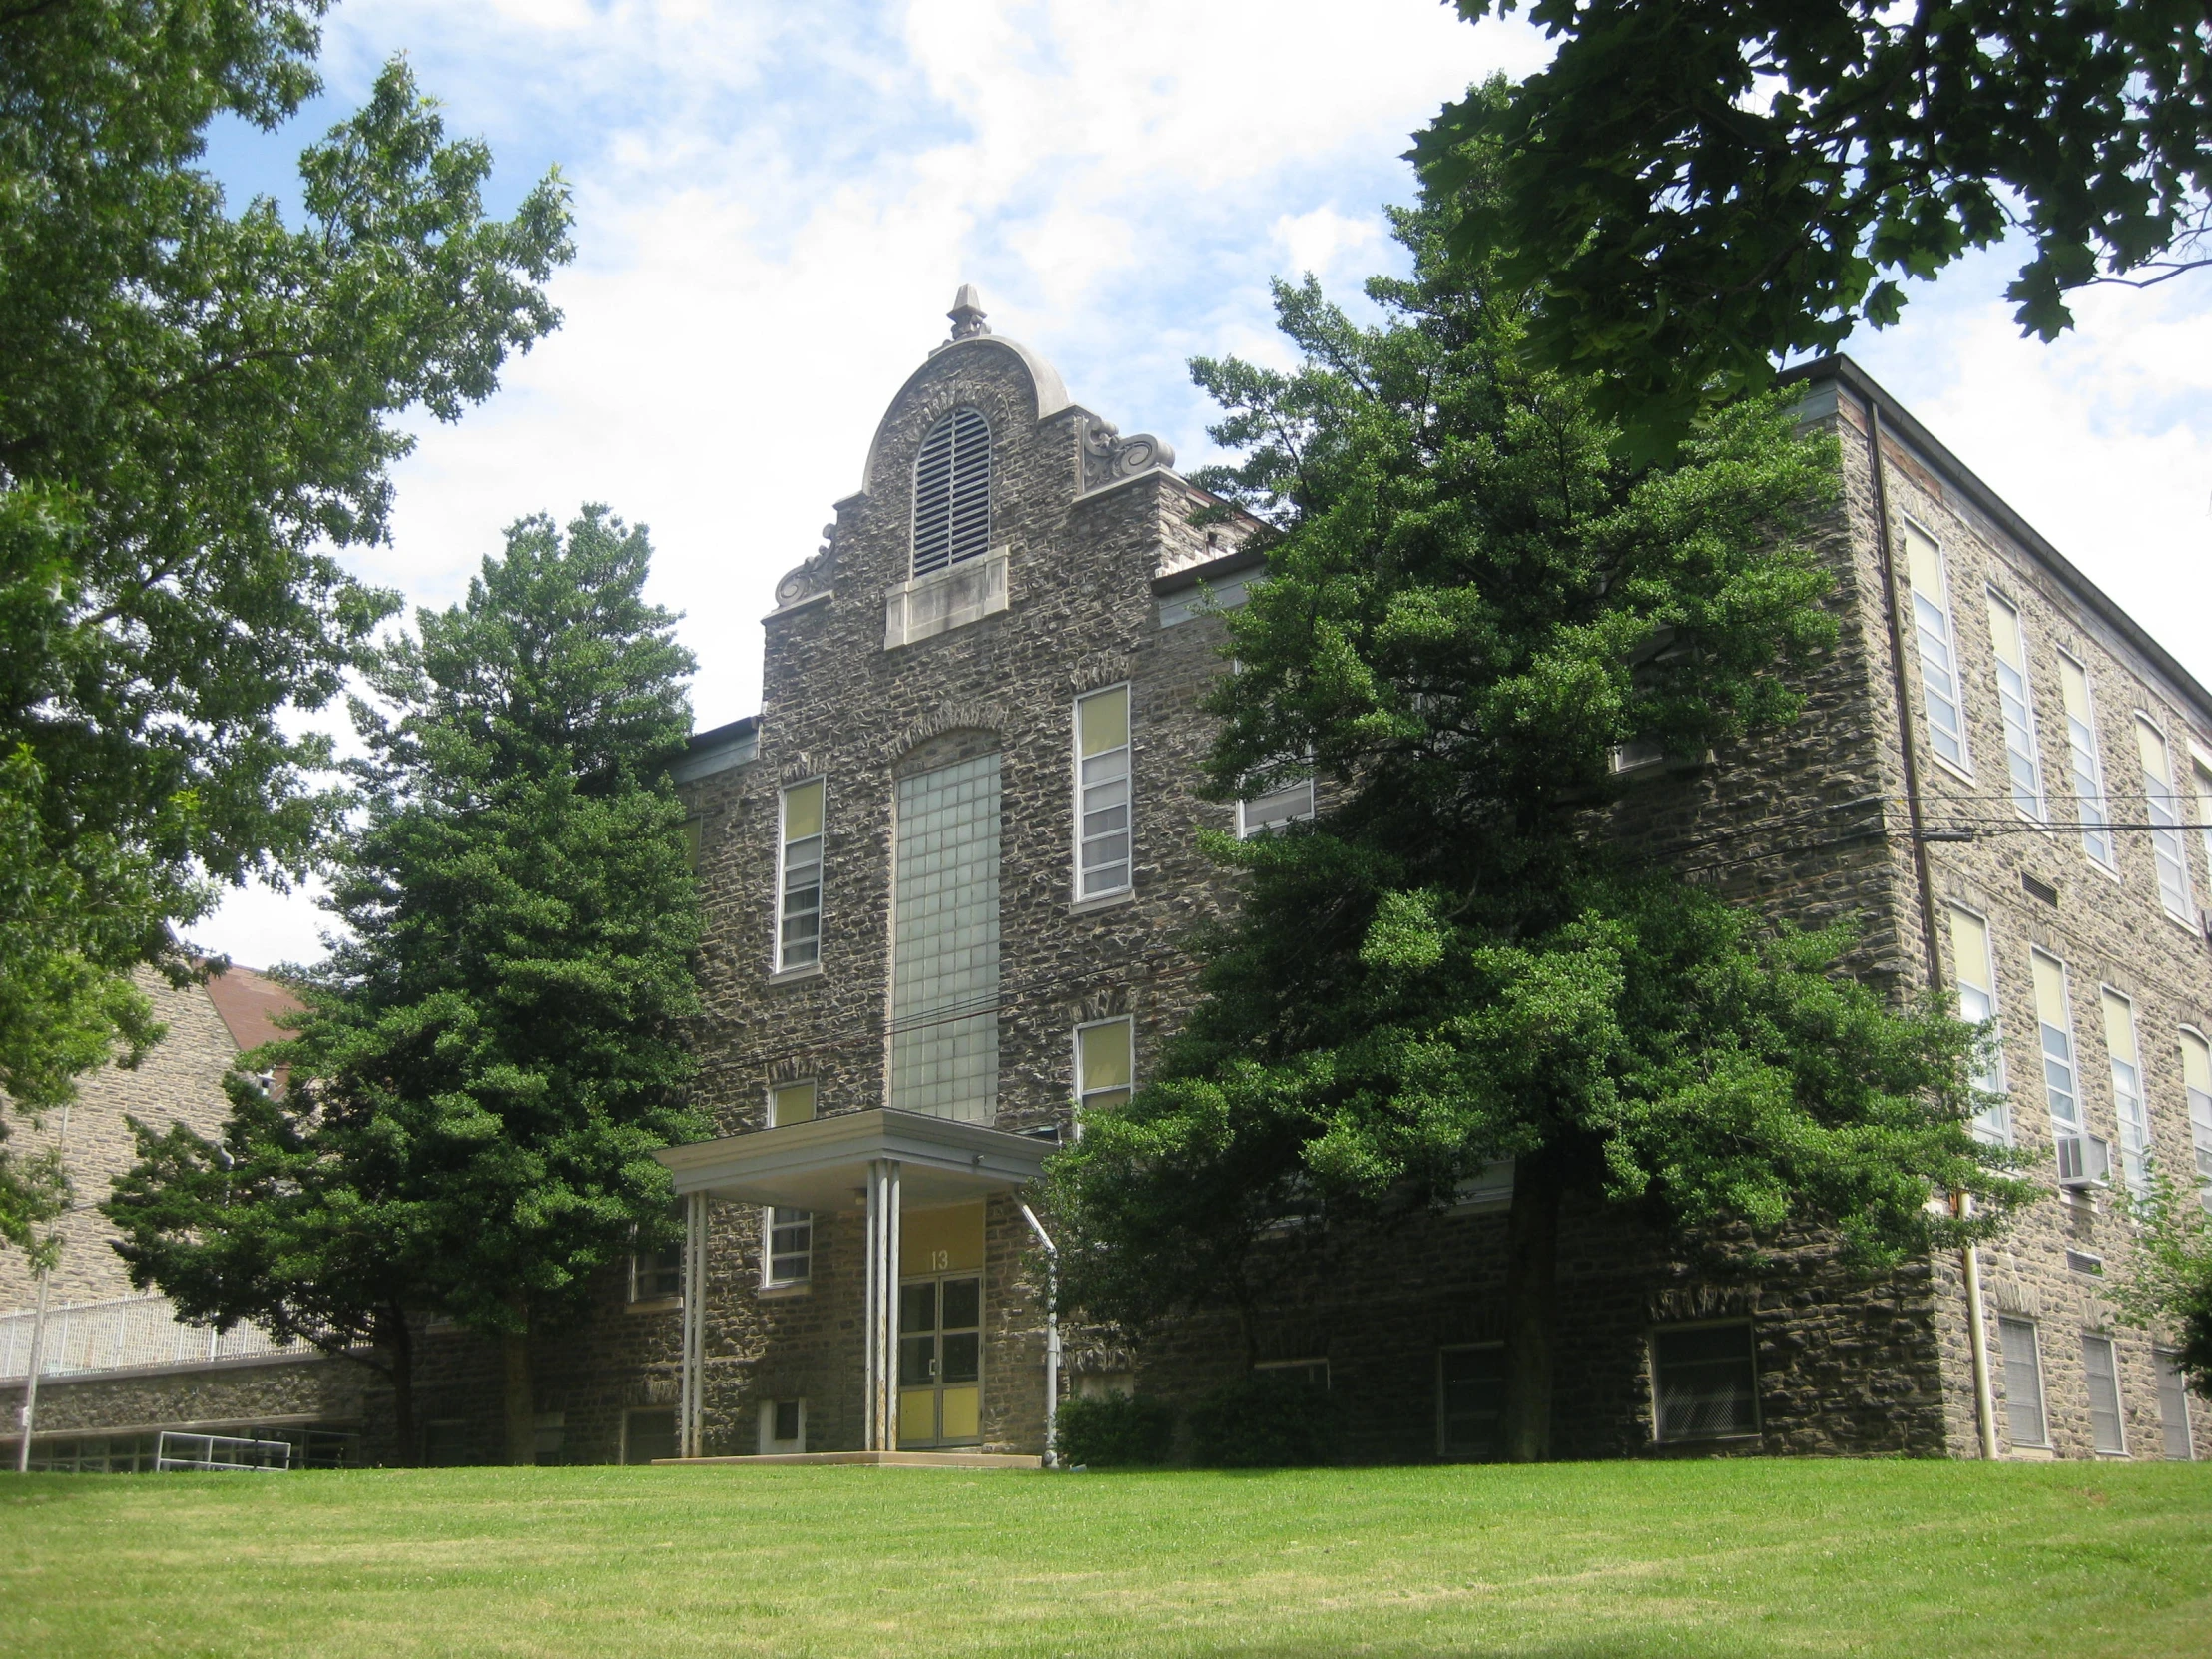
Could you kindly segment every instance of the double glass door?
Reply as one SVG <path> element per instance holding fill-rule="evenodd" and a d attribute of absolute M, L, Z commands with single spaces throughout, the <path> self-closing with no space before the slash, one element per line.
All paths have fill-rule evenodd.
<path fill-rule="evenodd" d="M 980 1277 L 972 1273 L 904 1280 L 901 1287 L 899 1318 L 899 1447 L 907 1449 L 975 1443 L 980 1437 Z"/>

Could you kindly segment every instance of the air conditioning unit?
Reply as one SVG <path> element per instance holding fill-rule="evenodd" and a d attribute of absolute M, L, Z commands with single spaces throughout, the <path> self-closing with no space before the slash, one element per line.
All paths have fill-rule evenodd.
<path fill-rule="evenodd" d="M 2109 1143 L 2095 1136 L 2062 1134 L 2055 1138 L 2060 1187 L 2079 1191 L 2106 1188 L 2110 1185 L 2111 1167 Z"/>

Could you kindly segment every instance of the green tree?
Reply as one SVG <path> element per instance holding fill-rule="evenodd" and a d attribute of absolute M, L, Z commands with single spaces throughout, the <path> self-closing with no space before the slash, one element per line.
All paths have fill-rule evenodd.
<path fill-rule="evenodd" d="M 392 1384 L 397 1461 L 412 1464 L 417 1444 L 413 1398 L 413 1334 L 408 1317 L 435 1307 L 435 1278 L 418 1258 L 402 1140 L 376 1119 L 342 1111 L 325 1112 L 313 1090 L 270 1092 L 257 1077 L 235 1071 L 225 1082 L 233 1106 L 219 1139 L 211 1141 L 179 1123 L 160 1131 L 132 1119 L 139 1157 L 102 1208 L 120 1230 L 116 1247 L 140 1289 L 159 1288 L 184 1319 L 226 1330 L 242 1322 L 369 1367 Z"/>
<path fill-rule="evenodd" d="M 129 974 L 150 961 L 181 982 L 193 973 L 171 931 L 207 912 L 221 883 L 298 873 L 336 799 L 314 781 L 327 744 L 285 732 L 283 711 L 321 707 L 394 599 L 351 580 L 337 552 L 384 536 L 392 465 L 412 444 L 395 419 L 417 405 L 448 421 L 495 389 L 501 364 L 557 324 L 543 285 L 571 253 L 565 187 L 549 175 L 506 221 L 485 216 L 480 194 L 491 160 L 482 143 L 450 140 L 401 59 L 385 67 L 366 106 L 302 154 L 303 223 L 288 227 L 267 198 L 233 213 L 200 162 L 210 121 L 226 113 L 274 130 L 314 91 L 319 0 L 72 0 L 0 5 L 0 830 L 11 860 L 0 889 L 0 1086 L 31 1109 L 66 1096 L 69 1079 L 118 1050 L 129 1060 L 159 1033 Z M 0 1176 L 0 1236 L 21 1239 L 25 1188 Z"/>
<path fill-rule="evenodd" d="M 1898 317 L 1907 277 L 1928 278 L 1968 252 L 2018 235 L 2029 253 L 2007 292 L 2023 330 L 2048 341 L 2072 324 L 2066 295 L 2093 282 L 2148 285 L 2212 262 L 2212 23 L 2198 0 L 1924 0 L 1903 8 L 1866 0 L 1533 0 L 1528 15 L 1557 41 L 1553 62 L 1499 98 L 1480 92 L 1448 107 L 1416 140 L 1416 161 L 1456 210 L 1452 240 L 1466 258 L 1503 257 L 1505 274 L 1540 293 L 1528 345 L 1545 365 L 1602 373 L 1599 401 L 1660 441 L 1678 437 L 1703 396 L 1762 387 L 1782 353 L 1835 348 L 1860 320 L 1883 326 Z M 1504 148 L 1495 188 L 1474 189 L 1467 144 L 1478 137 Z M 1467 20 L 1516 11 L 1520 0 L 1456 0 Z"/>
<path fill-rule="evenodd" d="M 298 985 L 308 1007 L 294 1038 L 266 1052 L 354 1147 L 387 1149 L 394 1168 L 370 1184 L 403 1261 L 423 1264 L 424 1302 L 503 1343 L 509 1457 L 527 1463 L 535 1454 L 528 1338 L 583 1306 L 591 1276 L 638 1246 L 670 1242 L 669 1183 L 652 1151 L 705 1132 L 680 1097 L 691 1067 L 682 1026 L 698 1007 L 690 960 L 699 935 L 698 903 L 666 762 L 682 748 L 691 723 L 683 680 L 693 660 L 673 639 L 674 616 L 642 598 L 650 561 L 646 533 L 590 506 L 563 533 L 545 516 L 519 520 L 457 608 L 418 615 L 419 638 L 399 639 L 366 674 L 380 706 L 354 706 L 369 757 L 356 766 L 366 807 L 331 861 L 329 906 L 351 932 Z"/>
<path fill-rule="evenodd" d="M 2129 1272 L 2113 1287 L 2115 1301 L 2131 1319 L 2146 1327 L 2178 1330 L 2177 1362 L 2194 1391 L 2212 1400 L 2212 1213 L 2202 1189 L 2179 1192 L 2165 1172 L 2154 1170 L 2151 1195 L 2132 1206 L 2136 1228 Z"/>
<path fill-rule="evenodd" d="M 1246 884 L 1240 919 L 1213 945 L 1199 1010 L 1152 1080 L 1123 1111 L 1095 1114 L 1052 1172 L 1070 1299 L 1135 1327 L 1204 1302 L 1256 1309 L 1286 1257 L 1450 1200 L 1455 1185 L 1494 1160 L 1516 1160 L 1508 1265 L 1509 1448 L 1520 1459 L 1547 1454 L 1557 1222 L 1565 1193 L 1635 1207 L 1708 1240 L 1832 1228 L 1849 1256 L 1876 1269 L 1965 1233 L 1926 1205 L 1944 1190 L 1976 1194 L 1984 1232 L 2022 1195 L 1969 1136 L 1971 1029 L 1930 1004 L 1898 1008 L 1841 969 L 1851 929 L 1799 932 L 1723 902 L 1608 838 L 1602 814 L 1613 746 L 1648 742 L 1688 755 L 1787 725 L 1802 704 L 1791 677 L 1833 642 L 1826 575 L 1803 541 L 1835 500 L 1834 441 L 1799 433 L 1773 398 L 1729 406 L 1696 426 L 1677 465 L 1650 471 L 1624 463 L 1586 383 L 1524 365 L 1522 289 L 1445 260 L 1432 215 L 1401 216 L 1416 275 L 1368 284 L 1385 322 L 1355 328 L 1312 283 L 1277 288 L 1281 324 L 1304 358 L 1294 373 L 1202 359 L 1195 376 L 1228 409 L 1215 437 L 1245 458 L 1208 482 L 1269 521 L 1269 578 L 1226 623 L 1236 671 L 1212 695 L 1223 726 L 1207 767 L 1224 800 L 1313 769 L 1333 786 L 1320 821 L 1240 844 L 1215 838 Z"/>

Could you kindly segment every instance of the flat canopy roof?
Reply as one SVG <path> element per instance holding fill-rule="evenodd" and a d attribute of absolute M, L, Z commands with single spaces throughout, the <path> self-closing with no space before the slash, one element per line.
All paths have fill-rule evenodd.
<path fill-rule="evenodd" d="M 977 1124 L 889 1109 L 877 1109 L 829 1117 L 659 1150 L 655 1155 L 671 1172 L 677 1195 L 703 1191 L 728 1200 L 819 1210 L 849 1208 L 862 1202 L 869 1164 L 881 1159 L 901 1163 L 901 1204 L 910 1207 L 954 1203 L 1036 1182 L 1055 1144 Z"/>

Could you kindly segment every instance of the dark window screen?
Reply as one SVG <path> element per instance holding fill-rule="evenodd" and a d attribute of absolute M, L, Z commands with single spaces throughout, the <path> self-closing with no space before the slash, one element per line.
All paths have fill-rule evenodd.
<path fill-rule="evenodd" d="M 1750 1326 L 1746 1324 L 1655 1332 L 1653 1337 L 1659 1438 L 1676 1440 L 1757 1433 L 1755 1374 Z"/>

